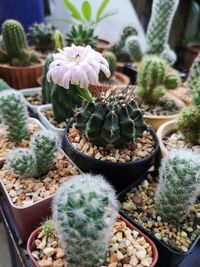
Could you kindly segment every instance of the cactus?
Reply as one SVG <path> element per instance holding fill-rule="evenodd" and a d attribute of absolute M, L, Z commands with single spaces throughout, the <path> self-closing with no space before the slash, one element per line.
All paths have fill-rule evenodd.
<path fill-rule="evenodd" d="M 9 90 L 5 90 L 0 93 L 0 116 L 2 121 L 7 127 L 8 134 L 8 138 L 12 141 L 20 141 L 28 137 L 28 130 L 27 126 L 28 114 L 26 103 L 24 98 L 22 94 L 21 93 L 11 89 L 7 89 Z"/>
<path fill-rule="evenodd" d="M 11 89 L 11 87 L 6 83 L 8 82 L 6 82 L 2 79 L 0 79 L 0 92 L 7 89 Z"/>
<path fill-rule="evenodd" d="M 142 98 L 146 103 L 150 104 L 154 104 L 158 102 L 161 96 L 162 97 L 165 93 L 167 88 L 168 89 L 175 89 L 178 84 L 180 80 L 180 79 L 176 74 L 172 74 L 168 75 L 167 72 L 167 66 L 165 62 L 165 61 L 158 57 L 154 56 L 144 59 L 140 66 L 138 74 L 137 81 L 138 85 L 136 89 L 136 94 Z"/>
<path fill-rule="evenodd" d="M 106 51 L 102 53 L 103 56 L 107 61 L 109 65 L 109 69 L 112 77 L 112 75 L 113 75 L 116 69 L 117 64 L 117 60 L 115 54 L 113 52 L 109 51 Z M 99 80 L 102 82 L 108 80 L 103 72 L 100 72 L 99 76 Z"/>
<path fill-rule="evenodd" d="M 169 34 L 171 28 L 172 22 L 174 16 L 179 3 L 179 0 L 154 0 L 153 2 L 151 19 L 150 20 L 148 27 L 146 39 L 147 39 L 147 53 L 150 54 L 160 54 L 164 51 L 166 46 L 168 42 Z"/>
<path fill-rule="evenodd" d="M 54 36 L 53 38 L 55 43 L 55 47 L 56 49 L 60 48 L 58 49 L 62 49 L 64 48 L 64 44 L 63 35 L 59 30 L 55 30 Z"/>
<path fill-rule="evenodd" d="M 117 208 L 117 202 L 113 188 L 104 180 L 103 176 L 99 175 L 93 176 L 89 174 L 84 174 L 82 175 L 74 176 L 67 182 L 61 186 L 54 200 L 53 209 L 53 218 L 62 248 L 64 249 L 66 263 L 71 267 L 76 267 L 80 266 L 85 267 L 100 267 L 105 261 L 111 232 L 115 222 L 117 213 L 113 206 Z"/>
<path fill-rule="evenodd" d="M 159 179 L 159 184 L 155 196 L 155 201 L 156 209 L 157 213 L 168 220 L 172 220 L 183 221 L 189 213 L 194 203 L 198 196 L 200 188 L 200 160 L 199 155 L 189 150 L 177 150 L 169 153 L 163 160 L 161 165 Z"/>
<path fill-rule="evenodd" d="M 33 177 L 37 178 L 47 173 L 53 166 L 53 162 L 54 154 L 58 149 L 58 139 L 56 135 L 49 131 L 36 131 L 32 137 L 30 145 L 31 149 L 17 149 L 9 153 L 8 158 L 7 156 L 7 161 L 13 172 L 25 178 L 29 177 Z"/>
<path fill-rule="evenodd" d="M 177 57 L 174 51 L 170 49 L 170 48 L 167 44 L 167 46 L 164 51 L 160 54 L 160 57 L 166 61 L 169 65 L 172 65 L 176 62 L 177 58 Z"/>
<path fill-rule="evenodd" d="M 47 73 L 49 69 L 49 66 L 53 60 L 53 56 L 54 55 L 50 54 L 46 57 L 45 63 L 43 67 L 42 78 L 42 96 L 43 102 L 47 104 L 47 103 L 51 103 L 51 97 L 53 85 L 54 85 L 53 82 L 48 82 L 47 79 Z"/>
<path fill-rule="evenodd" d="M 197 88 L 199 83 L 200 77 L 200 52 L 195 59 L 191 67 L 188 77 L 187 81 L 189 88 L 193 91 L 195 91 Z"/>
<path fill-rule="evenodd" d="M 54 223 L 52 219 L 46 219 L 45 221 L 41 223 L 41 226 L 45 234 L 45 236 L 50 237 L 55 237 L 56 235 L 55 227 Z"/>
<path fill-rule="evenodd" d="M 123 29 L 122 33 L 120 37 L 119 46 L 121 46 L 122 49 L 125 45 L 126 39 L 130 36 L 136 36 L 138 33 L 136 29 L 134 28 L 136 27 L 131 26 L 127 26 Z"/>
<path fill-rule="evenodd" d="M 126 46 L 128 50 L 128 52 L 130 56 L 134 63 L 135 62 L 140 62 L 142 60 L 143 56 L 143 52 L 142 52 L 140 40 L 138 36 L 132 36 L 128 38 L 126 42 Z"/>
<path fill-rule="evenodd" d="M 5 48 L 5 52 L 3 49 L 0 53 L 0 62 L 3 63 L 8 62 L 12 65 L 17 66 L 26 66 L 32 63 L 39 62 L 39 60 L 38 55 L 34 52 L 28 49 L 25 32 L 23 27 L 20 22 L 17 21 L 12 19 L 9 19 L 4 22 L 2 26 L 2 30 L 3 40 Z"/>
<path fill-rule="evenodd" d="M 83 103 L 82 107 L 77 110 L 75 115 L 76 119 L 76 128 L 85 134 L 89 140 L 91 142 L 96 145 L 110 146 L 121 147 L 119 146 L 129 145 L 136 138 L 142 135 L 147 126 L 144 122 L 142 115 L 135 102 L 132 96 L 132 92 L 128 91 L 126 87 L 124 90 L 116 90 L 111 93 L 108 97 L 102 96 L 96 99 L 91 103 Z"/>

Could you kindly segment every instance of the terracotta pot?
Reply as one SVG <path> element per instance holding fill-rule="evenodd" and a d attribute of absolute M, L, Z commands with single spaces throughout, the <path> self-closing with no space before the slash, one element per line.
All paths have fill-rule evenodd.
<path fill-rule="evenodd" d="M 161 153 L 162 153 L 162 156 L 164 156 L 169 152 L 163 142 L 164 137 L 165 137 L 171 133 L 175 132 L 178 129 L 177 122 L 176 120 L 171 120 L 173 121 L 169 121 L 165 123 L 158 128 L 157 135 L 159 141 Z"/>
<path fill-rule="evenodd" d="M 113 76 L 110 78 L 117 81 L 117 82 L 118 83 L 113 85 L 108 83 L 109 84 L 100 83 L 96 86 L 92 85 L 89 86 L 90 91 L 93 97 L 94 96 L 98 96 L 100 92 L 107 92 L 111 89 L 116 87 L 121 86 L 129 85 L 130 83 L 130 79 L 125 75 L 119 72 L 115 71 Z"/>
<path fill-rule="evenodd" d="M 37 79 L 37 83 L 40 87 L 42 84 L 42 76 L 39 76 Z"/>
<path fill-rule="evenodd" d="M 127 221 L 123 216 L 119 215 L 119 219 L 125 222 L 128 227 L 132 230 L 138 231 L 141 236 L 143 236 L 146 241 L 151 245 L 153 254 L 153 260 L 150 266 L 151 267 L 155 266 L 157 262 L 158 258 L 158 252 L 156 247 L 153 241 L 139 230 L 134 226 Z M 28 240 L 27 245 L 27 251 L 30 258 L 35 267 L 40 267 L 37 262 L 35 258 L 33 256 L 31 252 L 32 245 L 34 241 L 42 230 L 42 227 L 40 227 L 33 231 Z"/>
<path fill-rule="evenodd" d="M 49 52 L 53 51 L 55 49 L 55 45 L 53 41 L 51 41 L 53 42 L 45 45 L 35 45 L 35 50 L 42 52 L 42 53 Z"/>
<path fill-rule="evenodd" d="M 11 66 L 7 64 L 0 64 L 0 78 L 4 79 L 12 88 L 18 89 L 29 88 L 37 86 L 37 79 L 42 73 L 42 69 L 44 64 L 44 60 L 40 60 L 40 63 L 25 67 L 19 67 Z"/>
<path fill-rule="evenodd" d="M 96 50 L 101 53 L 104 51 L 109 49 L 109 47 L 110 49 L 112 45 L 109 41 L 102 39 L 98 38 L 97 41 L 96 46 Z"/>
<path fill-rule="evenodd" d="M 200 50 L 200 43 L 189 43 L 186 47 L 184 62 L 184 65 L 186 70 L 190 70 L 192 64 L 197 55 L 199 54 Z"/>
<path fill-rule="evenodd" d="M 165 116 L 167 115 L 145 115 L 143 116 L 145 120 L 155 131 L 163 124 L 169 121 L 176 119 L 179 115 L 179 113 L 172 115 Z M 168 93 L 167 92 L 167 96 L 169 100 L 173 100 L 180 109 L 184 109 L 185 108 L 185 104 L 181 100 L 174 96 Z"/>

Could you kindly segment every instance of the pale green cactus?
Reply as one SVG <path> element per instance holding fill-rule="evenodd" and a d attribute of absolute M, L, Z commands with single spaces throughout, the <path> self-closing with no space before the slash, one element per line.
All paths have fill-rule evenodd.
<path fill-rule="evenodd" d="M 126 42 L 126 46 L 128 50 L 130 56 L 134 63 L 135 62 L 140 62 L 142 60 L 143 56 L 143 54 L 141 46 L 141 42 L 138 36 L 132 36 L 128 38 Z"/>

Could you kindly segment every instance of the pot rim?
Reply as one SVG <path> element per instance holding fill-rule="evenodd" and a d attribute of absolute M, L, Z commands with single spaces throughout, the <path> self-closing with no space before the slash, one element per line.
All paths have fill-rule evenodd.
<path fill-rule="evenodd" d="M 39 67 L 42 67 L 44 64 L 44 60 L 41 58 L 39 58 L 39 62 L 33 64 L 29 66 L 19 67 L 16 66 L 12 66 L 6 63 L 5 64 L 1 63 L 0 65 L 0 69 L 1 68 L 12 70 L 20 70 L 31 69 L 35 69 Z"/>

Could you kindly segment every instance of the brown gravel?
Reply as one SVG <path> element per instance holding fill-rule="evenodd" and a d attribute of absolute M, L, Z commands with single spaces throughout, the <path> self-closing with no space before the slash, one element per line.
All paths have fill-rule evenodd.
<path fill-rule="evenodd" d="M 151 176 L 149 173 L 147 177 L 138 187 L 134 188 L 126 194 L 122 202 L 121 207 L 124 211 L 140 225 L 153 234 L 154 234 L 157 239 L 161 240 L 172 248 L 180 252 L 187 252 L 190 247 L 192 243 L 200 233 L 200 204 L 199 202 L 194 205 L 189 215 L 184 222 L 178 224 L 172 221 L 166 221 L 156 214 L 155 208 L 154 197 L 157 186 L 158 185 L 157 178 Z M 140 203 L 134 201 L 135 196 L 141 199 Z"/>
<path fill-rule="evenodd" d="M 24 147 L 28 147 L 29 145 L 30 138 L 33 133 L 39 129 L 39 128 L 38 124 L 32 122 L 28 124 L 29 134 L 29 136 L 27 140 L 23 140 L 20 142 L 13 142 L 8 139 L 7 134 L 6 126 L 2 124 L 0 124 L 0 158 L 4 158 L 10 150 L 15 149 L 13 148 Z"/>
<path fill-rule="evenodd" d="M 0 172 L 1 181 L 2 181 L 11 199 L 12 203 L 18 206 L 26 206 L 30 205 L 35 202 L 41 200 L 54 194 L 62 183 L 68 180 L 70 176 L 78 174 L 77 168 L 73 166 L 67 160 L 63 152 L 58 152 L 55 157 L 53 170 L 51 170 L 45 175 L 41 179 L 29 178 L 21 178 L 17 175 L 13 174 L 7 164 L 5 164 Z"/>
<path fill-rule="evenodd" d="M 34 105 L 38 106 L 36 105 L 40 106 L 38 105 L 42 105 L 44 104 L 42 98 L 41 94 L 37 94 L 33 95 L 25 95 L 26 100 L 31 104 Z"/>
<path fill-rule="evenodd" d="M 177 131 L 170 134 L 163 139 L 163 142 L 166 147 L 168 151 L 170 151 L 174 149 L 190 149 L 194 151 L 195 152 L 199 152 L 200 154 L 200 145 L 194 145 L 186 139 L 180 130 L 177 130 Z"/>
<path fill-rule="evenodd" d="M 149 132 L 145 131 L 142 138 L 136 138 L 134 142 L 128 147 L 130 148 L 121 148 L 117 149 L 113 147 L 107 147 L 107 148 L 100 146 L 92 145 L 82 133 L 80 133 L 74 126 L 70 129 L 69 130 L 68 137 L 71 143 L 81 152 L 87 155 L 95 158 L 100 160 L 114 162 L 129 162 L 147 157 L 147 156 L 152 155 L 151 154 L 155 147 L 155 141 L 154 141 L 152 136 Z"/>
<path fill-rule="evenodd" d="M 141 267 L 146 266 L 146 267 L 150 266 L 153 260 L 152 249 L 151 245 L 136 231 L 128 228 L 124 222 L 120 220 L 117 221 L 113 229 L 108 252 L 107 258 L 105 262 L 101 267 L 126 267 L 139 266 Z M 47 237 L 44 233 L 44 231 L 42 231 L 34 242 L 32 254 L 37 261 L 40 266 L 43 267 L 53 266 L 62 267 L 64 266 L 64 253 L 59 242 L 58 237 Z"/>
<path fill-rule="evenodd" d="M 45 111 L 42 111 L 43 115 L 47 118 L 50 123 L 57 128 L 64 129 L 66 127 L 66 123 L 64 122 L 58 123 L 55 118 L 53 111 L 54 110 L 49 110 Z"/>

